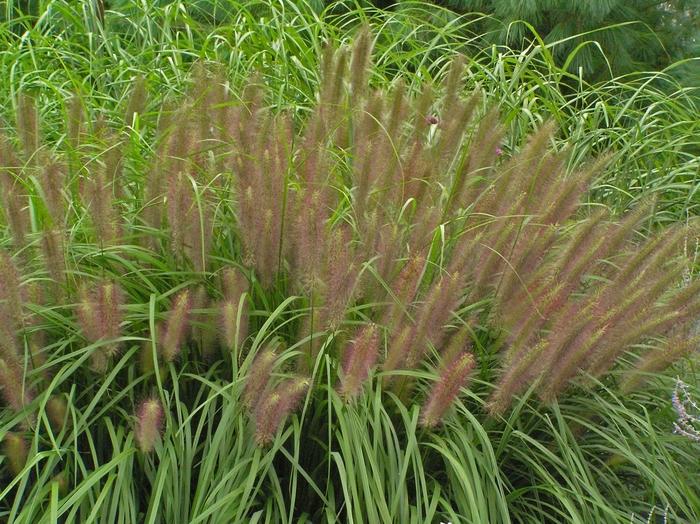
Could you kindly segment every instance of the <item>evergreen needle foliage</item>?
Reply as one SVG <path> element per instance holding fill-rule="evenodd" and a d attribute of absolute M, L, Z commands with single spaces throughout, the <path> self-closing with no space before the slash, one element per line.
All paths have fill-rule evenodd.
<path fill-rule="evenodd" d="M 650 198 L 620 217 L 586 201 L 590 188 L 611 162 L 609 157 L 575 159 L 554 121 L 546 121 L 526 138 L 512 131 L 482 89 L 466 94 L 467 61 L 456 54 L 439 82 L 373 84 L 372 56 L 379 38 L 364 26 L 351 48 L 325 46 L 314 107 L 300 114 L 279 103 L 264 74 L 253 73 L 241 84 L 222 67 L 196 64 L 188 91 L 149 115 L 149 86 L 137 74 L 118 126 L 94 116 L 80 92 L 70 100 L 58 148 L 49 141 L 34 98 L 20 91 L 14 130 L 1 138 L 0 160 L 3 213 L 0 260 L 0 385 L 6 406 L 1 411 L 0 516 L 11 522 L 439 522 L 623 522 L 668 506 L 681 522 L 700 519 L 700 499 L 694 488 L 700 476 L 689 440 L 661 432 L 646 412 L 661 410 L 665 400 L 654 377 L 697 347 L 698 281 L 687 278 L 692 264 L 686 250 L 697 238 L 694 224 L 643 228 L 656 202 Z"/>

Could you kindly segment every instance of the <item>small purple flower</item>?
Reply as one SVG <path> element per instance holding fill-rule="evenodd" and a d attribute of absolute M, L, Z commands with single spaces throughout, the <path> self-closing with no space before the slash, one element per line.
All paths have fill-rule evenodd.
<path fill-rule="evenodd" d="M 427 124 L 432 125 L 437 125 L 439 122 L 438 118 L 434 115 L 430 115 L 426 117 L 426 120 Z"/>
<path fill-rule="evenodd" d="M 502 148 L 497 146 L 495 150 L 495 151 L 496 156 L 500 156 L 504 153 L 503 152 Z"/>

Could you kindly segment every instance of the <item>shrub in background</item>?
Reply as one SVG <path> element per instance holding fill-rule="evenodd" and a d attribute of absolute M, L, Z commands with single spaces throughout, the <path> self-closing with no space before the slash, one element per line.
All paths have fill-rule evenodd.
<path fill-rule="evenodd" d="M 676 0 L 662 3 L 649 1 L 627 2 L 621 0 L 607 1 L 592 0 L 581 4 L 563 1 L 547 2 L 520 2 L 508 0 L 434 0 L 435 4 L 449 7 L 462 14 L 481 13 L 489 15 L 477 22 L 481 27 L 475 32 L 489 35 L 484 39 L 490 43 L 524 49 L 535 40 L 532 28 L 546 44 L 559 43 L 552 50 L 560 66 L 566 65 L 572 73 L 581 75 L 590 80 L 633 73 L 637 71 L 661 70 L 677 62 L 697 59 L 699 26 L 695 14 L 699 6 L 697 0 Z M 671 71 L 686 81 L 685 86 L 695 88 L 697 77 L 691 70 L 693 66 L 680 65 L 681 72 Z"/>

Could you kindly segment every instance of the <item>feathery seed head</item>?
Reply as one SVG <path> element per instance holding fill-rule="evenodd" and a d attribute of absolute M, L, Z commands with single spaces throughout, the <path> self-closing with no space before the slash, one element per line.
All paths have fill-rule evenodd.
<path fill-rule="evenodd" d="M 32 395 L 26 386 L 25 379 L 22 367 L 16 356 L 8 355 L 0 359 L 0 386 L 7 405 L 12 409 L 17 412 L 21 411 L 32 399 Z"/>
<path fill-rule="evenodd" d="M 82 97 L 76 92 L 68 99 L 67 118 L 67 136 L 68 142 L 72 148 L 77 148 L 80 143 L 81 135 L 84 126 L 85 116 Z"/>
<path fill-rule="evenodd" d="M 342 365 L 340 381 L 340 393 L 347 400 L 353 399 L 360 393 L 363 383 L 367 378 L 371 369 L 375 364 L 379 355 L 379 345 L 380 343 L 378 327 L 374 324 L 369 324 L 360 330 L 355 339 L 353 339 L 345 349 L 343 356 L 344 360 Z"/>
<path fill-rule="evenodd" d="M 355 39 L 350 68 L 350 79 L 353 98 L 356 104 L 362 98 L 367 88 L 367 75 L 372 49 L 372 34 L 365 25 Z"/>
<path fill-rule="evenodd" d="M 39 127 L 39 117 L 34 97 L 25 93 L 21 93 L 18 98 L 17 111 L 17 128 L 25 157 L 27 160 L 32 159 L 37 152 L 40 144 Z"/>
<path fill-rule="evenodd" d="M 65 283 L 65 274 L 66 268 L 64 254 L 64 250 L 63 231 L 56 229 L 52 229 L 44 232 L 42 239 L 42 247 L 44 259 L 47 270 L 55 285 L 54 297 L 57 301 L 63 296 L 63 287 Z"/>
<path fill-rule="evenodd" d="M 101 341 L 116 339 L 121 336 L 121 324 L 123 317 L 121 310 L 124 302 L 123 292 L 119 286 L 113 282 L 104 280 L 89 289 L 86 283 L 80 290 L 80 299 L 76 313 L 83 335 L 89 342 L 94 343 Z M 118 346 L 115 342 L 98 348 L 92 356 L 93 366 L 97 371 L 104 371 L 109 358 L 117 352 Z"/>
<path fill-rule="evenodd" d="M 19 331 L 23 325 L 23 311 L 22 307 L 23 303 L 21 294 L 19 273 L 10 255 L 4 251 L 0 251 L 0 316 L 3 320 L 3 324 L 8 325 L 12 331 Z"/>
<path fill-rule="evenodd" d="M 396 278 L 392 286 L 392 290 L 402 308 L 407 308 L 413 301 L 420 285 L 421 277 L 425 264 L 425 258 L 421 253 L 410 258 Z"/>
<path fill-rule="evenodd" d="M 4 453 L 8 461 L 8 468 L 11 474 L 16 477 L 21 473 L 25 466 L 28 456 L 29 448 L 25 439 L 22 435 L 13 432 L 9 432 L 4 436 L 3 449 Z"/>
<path fill-rule="evenodd" d="M 102 167 L 98 168 L 86 182 L 84 189 L 84 196 L 95 232 L 97 240 L 103 245 L 111 245 L 115 243 L 119 236 L 119 220 L 115 212 L 115 205 L 112 192 L 112 183 L 109 179 L 106 170 L 109 166 Z"/>
<path fill-rule="evenodd" d="M 164 418 L 164 412 L 161 402 L 155 398 L 152 398 L 142 401 L 137 409 L 136 414 L 135 435 L 136 441 L 142 453 L 149 453 L 154 450 L 156 444 L 161 436 Z"/>
<path fill-rule="evenodd" d="M 162 338 L 160 342 L 161 348 L 161 354 L 165 362 L 173 362 L 181 350 L 186 338 L 189 326 L 189 320 L 192 304 L 190 291 L 186 289 L 176 295 L 172 303 L 172 307 L 165 321 Z"/>
<path fill-rule="evenodd" d="M 255 411 L 255 438 L 256 444 L 262 447 L 267 445 L 272 441 L 281 421 L 280 413 L 282 412 L 283 400 L 281 394 L 277 392 L 273 392 L 268 394 L 265 398 L 260 400 Z"/>
<path fill-rule="evenodd" d="M 147 96 L 146 83 L 144 76 L 140 75 L 135 78 L 133 83 L 133 87 L 125 110 L 124 121 L 127 126 L 133 125 L 133 119 L 136 114 L 142 115 L 145 109 Z"/>
<path fill-rule="evenodd" d="M 225 300 L 220 305 L 221 340 L 226 349 L 231 350 L 240 346 L 248 334 L 248 315 L 246 310 L 240 312 L 240 323 L 239 320 L 239 301 Z"/>
<path fill-rule="evenodd" d="M 24 247 L 26 243 L 26 236 L 30 229 L 29 217 L 26 204 L 27 204 L 26 191 L 23 187 L 19 177 L 20 173 L 20 163 L 9 140 L 0 132 L 0 180 L 0 201 L 16 249 Z"/>
<path fill-rule="evenodd" d="M 249 409 L 254 411 L 261 400 L 263 396 L 263 392 L 267 389 L 277 358 L 276 354 L 271 348 L 266 348 L 259 353 L 255 358 L 249 370 L 243 395 L 243 403 Z"/>
<path fill-rule="evenodd" d="M 232 266 L 224 269 L 221 274 L 221 289 L 225 300 L 233 301 L 237 303 L 242 295 L 248 291 L 249 284 L 245 276 L 237 267 Z"/>
<path fill-rule="evenodd" d="M 54 431 L 60 432 L 66 423 L 67 411 L 67 404 L 65 398 L 62 396 L 53 396 L 47 401 L 46 410 L 49 421 Z"/>
<path fill-rule="evenodd" d="M 255 413 L 255 441 L 260 446 L 265 446 L 271 443 L 285 418 L 296 409 L 299 402 L 308 389 L 310 383 L 308 379 L 303 377 L 297 377 L 288 379 L 279 385 L 264 398 L 260 400 Z"/>
<path fill-rule="evenodd" d="M 439 380 L 433 387 L 422 409 L 420 423 L 425 427 L 435 427 L 443 418 L 445 413 L 459 393 L 460 388 L 464 387 L 475 364 L 473 355 L 465 352 L 456 356 L 453 361 L 446 364 L 441 373 Z"/>
<path fill-rule="evenodd" d="M 382 366 L 383 371 L 393 371 L 401 368 L 405 363 L 409 355 L 415 352 L 414 347 L 422 342 L 417 339 L 415 326 L 405 325 L 399 329 L 396 330 L 394 335 L 390 341 L 387 350 L 387 357 Z M 386 384 L 392 380 L 388 377 L 385 380 Z"/>
<path fill-rule="evenodd" d="M 51 218 L 52 224 L 58 225 L 61 224 L 64 218 L 65 210 L 63 199 L 63 188 L 65 177 L 65 167 L 55 160 L 51 160 L 43 169 L 43 177 L 41 183 L 47 208 Z"/>
<path fill-rule="evenodd" d="M 168 203 L 168 220 L 170 227 L 171 240 L 173 252 L 180 257 L 184 256 L 189 238 L 190 238 L 189 232 L 193 227 L 194 222 L 193 209 L 194 205 L 193 198 L 193 189 L 189 179 L 181 170 L 171 177 L 167 199 Z"/>

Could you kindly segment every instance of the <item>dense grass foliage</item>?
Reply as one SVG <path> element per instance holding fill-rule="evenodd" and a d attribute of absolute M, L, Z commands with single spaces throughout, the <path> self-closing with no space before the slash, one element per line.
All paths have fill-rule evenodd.
<path fill-rule="evenodd" d="M 698 111 L 685 90 L 663 95 L 645 76 L 589 86 L 555 66 L 548 47 L 517 53 L 499 48 L 476 50 L 468 22 L 420 3 L 389 13 L 282 3 L 244 3 L 213 27 L 180 4 L 121 3 L 119 11 L 99 12 L 92 3 L 46 2 L 35 21 L 12 20 L 3 24 L 0 89 L 13 103 L 2 109 L 8 124 L 2 146 L 2 383 L 0 515 L 9 522 L 606 522 L 696 522 L 700 516 L 698 452 L 693 441 L 671 432 L 697 390 L 692 355 L 698 304 L 694 274 Z M 688 385 L 672 405 L 673 374 L 682 374 Z M 351 54 L 337 48 L 367 23 Z"/>
<path fill-rule="evenodd" d="M 69 97 L 78 90 L 91 111 L 117 126 L 121 120 L 131 84 L 136 76 L 144 75 L 151 98 L 144 117 L 157 112 L 167 98 L 181 92 L 192 64 L 200 58 L 224 64 L 236 86 L 254 69 L 260 71 L 276 95 L 274 103 L 304 115 L 313 101 L 322 42 L 344 43 L 361 21 L 367 21 L 379 36 L 375 48 L 375 68 L 372 81 L 380 84 L 402 75 L 413 93 L 422 83 L 443 76 L 454 51 L 468 55 L 468 88 L 482 87 L 486 98 L 498 104 L 513 146 L 548 117 L 554 118 L 573 148 L 572 160 L 577 163 L 594 152 L 612 151 L 612 167 L 596 182 L 595 199 L 622 211 L 641 196 L 653 193 L 659 195 L 658 220 L 674 220 L 696 207 L 697 197 L 692 185 L 698 174 L 698 108 L 691 92 L 663 73 L 638 74 L 590 86 L 558 68 L 552 54 L 558 49 L 556 43 L 515 53 L 499 46 L 480 50 L 474 24 L 438 7 L 406 3 L 396 12 L 358 11 L 330 7 L 321 12 L 304 3 L 245 2 L 231 6 L 231 18 L 215 28 L 192 17 L 185 4 L 172 2 L 162 7 L 149 3 L 146 8 L 138 2 L 120 4 L 120 10 L 106 13 L 102 24 L 93 3 L 49 2 L 34 25 L 5 22 L 0 33 L 0 44 L 7 50 L 0 58 L 0 88 L 3 93 L 35 92 L 51 140 L 59 139 Z M 13 104 L 5 104 L 2 115 L 7 122 L 13 122 Z M 143 136 L 139 131 L 130 140 Z"/>

